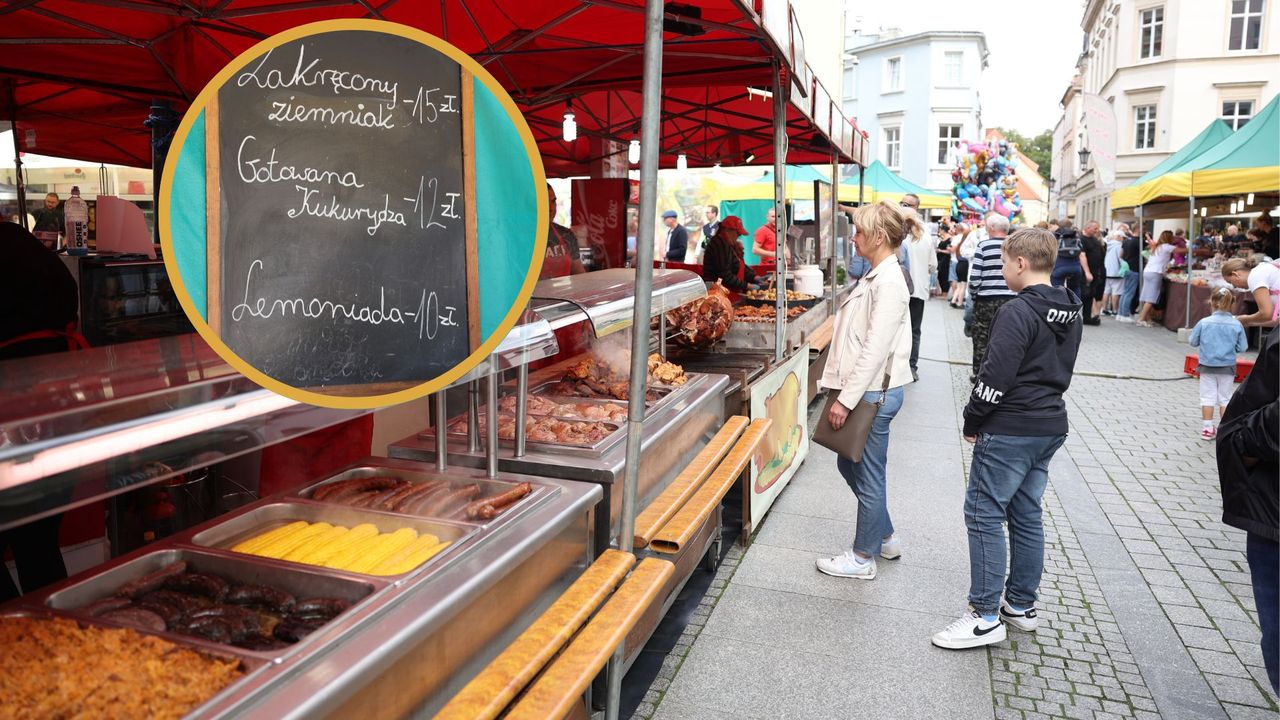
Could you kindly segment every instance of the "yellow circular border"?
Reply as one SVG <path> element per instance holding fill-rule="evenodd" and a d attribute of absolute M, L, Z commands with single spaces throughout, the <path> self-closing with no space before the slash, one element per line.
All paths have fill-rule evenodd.
<path fill-rule="evenodd" d="M 342 19 L 315 22 L 289 29 L 260 42 L 239 55 L 210 81 L 191 104 L 177 130 L 165 163 L 157 212 L 165 266 L 179 302 L 198 333 L 231 366 L 258 384 L 290 399 L 318 406 L 341 409 L 374 409 L 414 400 L 443 389 L 473 369 L 490 354 L 514 327 L 529 302 L 545 256 L 546 235 L 539 230 L 548 226 L 549 218 L 545 170 L 530 128 L 508 93 L 488 71 L 470 56 L 446 41 L 422 30 L 393 22 L 359 19 Z M 364 31 L 396 35 L 428 46 L 446 55 L 467 69 L 495 95 L 512 121 L 525 147 L 534 179 L 537 213 L 532 261 L 529 271 L 512 307 L 497 328 L 477 350 L 452 369 L 425 383 L 397 392 L 365 396 L 337 396 L 296 388 L 266 375 L 242 359 L 221 340 L 198 312 L 185 286 L 172 244 L 169 205 L 173 201 L 172 181 L 181 151 L 193 124 L 210 100 L 233 75 L 265 52 L 297 39 L 333 31 Z"/>

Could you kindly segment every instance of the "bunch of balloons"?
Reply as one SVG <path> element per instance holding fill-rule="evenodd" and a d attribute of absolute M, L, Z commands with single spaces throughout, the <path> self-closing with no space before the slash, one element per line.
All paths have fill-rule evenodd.
<path fill-rule="evenodd" d="M 994 212 L 1009 218 L 1011 222 L 1021 222 L 1022 203 L 1016 189 L 1016 171 L 1018 163 L 1016 145 L 1002 139 L 988 143 L 971 143 L 962 141 L 959 146 L 957 165 L 952 174 L 954 183 L 951 216 L 956 221 L 979 221 L 989 213 Z"/>

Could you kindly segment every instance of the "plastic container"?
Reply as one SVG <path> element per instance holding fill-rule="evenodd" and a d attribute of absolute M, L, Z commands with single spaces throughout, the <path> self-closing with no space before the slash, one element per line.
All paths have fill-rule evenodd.
<path fill-rule="evenodd" d="M 72 188 L 71 196 L 64 202 L 65 240 L 68 255 L 85 255 L 89 252 L 88 243 L 88 233 L 89 213 L 88 204 L 80 197 L 80 190 L 78 186 Z"/>
<path fill-rule="evenodd" d="M 795 271 L 795 291 L 817 297 L 822 296 L 823 282 L 823 275 L 821 269 L 818 265 L 801 265 Z"/>

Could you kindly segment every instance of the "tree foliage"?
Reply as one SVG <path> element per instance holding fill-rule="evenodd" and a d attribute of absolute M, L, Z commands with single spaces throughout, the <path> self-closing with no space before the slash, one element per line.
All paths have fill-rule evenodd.
<path fill-rule="evenodd" d="M 1019 150 L 1039 166 L 1039 173 L 1045 180 L 1049 180 L 1052 160 L 1052 130 L 1046 130 L 1033 137 L 1029 138 L 1013 129 L 1000 128 L 999 130 L 1007 140 L 1017 144 Z"/>

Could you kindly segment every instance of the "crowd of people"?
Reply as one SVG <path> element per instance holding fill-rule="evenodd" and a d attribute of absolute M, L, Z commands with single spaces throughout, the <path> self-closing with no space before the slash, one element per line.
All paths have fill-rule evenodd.
<path fill-rule="evenodd" d="M 1280 450 L 1275 429 L 1280 423 L 1280 327 L 1264 338 L 1256 367 L 1238 391 L 1232 393 L 1237 354 L 1244 346 L 1244 322 L 1273 321 L 1280 288 L 1280 265 L 1267 258 L 1275 230 L 1267 216 L 1252 229 L 1252 241 L 1187 240 L 1170 231 L 1142 241 L 1122 223 L 1105 236 L 1094 221 L 1077 230 L 1069 219 L 1034 227 L 1011 228 L 1005 216 L 989 214 L 980 225 L 942 222 L 935 241 L 927 238 L 911 197 L 897 205 L 883 201 L 854 211 L 854 244 L 870 268 L 839 306 L 829 357 L 819 384 L 830 396 L 814 438 L 837 453 L 836 466 L 857 499 L 857 523 L 847 551 L 815 561 L 818 572 L 837 577 L 874 581 L 878 561 L 899 559 L 907 550 L 893 523 L 887 499 L 888 447 L 892 421 L 904 403 L 904 388 L 917 378 L 918 329 L 925 302 L 915 303 L 922 258 L 927 263 L 931 290 L 966 311 L 968 331 L 973 339 L 972 390 L 963 413 L 963 436 L 974 448 L 963 511 L 969 542 L 970 576 L 966 611 L 930 639 L 945 650 L 979 647 L 1005 641 L 1008 627 L 1032 633 L 1038 628 L 1036 605 L 1044 564 L 1042 505 L 1051 458 L 1064 443 L 1069 427 L 1064 395 L 1071 383 L 1085 324 L 1099 325 L 1105 316 L 1130 317 L 1140 300 L 1139 322 L 1148 323 L 1168 266 L 1192 263 L 1201 247 L 1232 256 L 1221 262 L 1223 285 L 1211 292 L 1212 313 L 1194 328 L 1190 342 L 1199 348 L 1204 437 L 1216 441 L 1225 523 L 1245 531 L 1266 667 L 1273 690 L 1280 691 L 1280 588 L 1276 588 L 1280 552 Z M 1237 302 L 1232 287 L 1256 288 L 1257 311 L 1241 317 L 1231 313 Z M 1211 425 L 1216 410 L 1222 424 Z"/>

